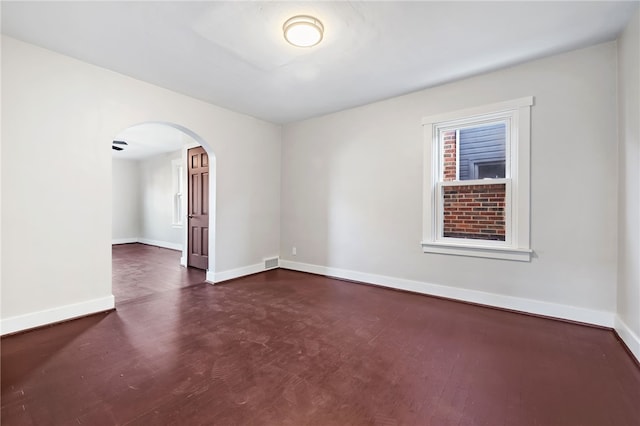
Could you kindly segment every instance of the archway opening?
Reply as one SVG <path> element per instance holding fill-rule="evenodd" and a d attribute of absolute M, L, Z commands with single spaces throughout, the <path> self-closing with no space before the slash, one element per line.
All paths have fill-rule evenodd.
<path fill-rule="evenodd" d="M 117 303 L 206 281 L 206 275 L 215 269 L 215 156 L 204 140 L 191 130 L 177 124 L 166 122 L 146 122 L 133 125 L 117 133 L 112 140 L 112 291 Z"/>

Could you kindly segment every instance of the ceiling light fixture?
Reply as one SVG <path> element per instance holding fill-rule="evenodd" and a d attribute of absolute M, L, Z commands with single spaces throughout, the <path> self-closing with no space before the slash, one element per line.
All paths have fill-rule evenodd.
<path fill-rule="evenodd" d="M 322 23 L 314 17 L 306 15 L 299 15 L 291 18 L 286 21 L 283 26 L 284 38 L 291 44 L 298 47 L 309 47 L 317 45 L 323 38 L 324 28 Z"/>

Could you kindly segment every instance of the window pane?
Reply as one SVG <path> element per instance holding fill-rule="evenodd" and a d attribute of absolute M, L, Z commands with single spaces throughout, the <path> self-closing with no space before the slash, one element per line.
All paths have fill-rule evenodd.
<path fill-rule="evenodd" d="M 465 180 L 489 178 L 505 178 L 505 153 L 506 125 L 503 123 L 493 123 L 491 124 L 461 129 L 459 130 L 459 153 L 460 157 L 459 176 L 459 180 Z"/>
<path fill-rule="evenodd" d="M 492 162 L 476 163 L 474 173 L 477 179 L 482 179 L 505 178 L 505 162 L 503 161 L 501 162 Z"/>
<path fill-rule="evenodd" d="M 444 222 L 443 237 L 470 239 L 505 241 L 506 228 L 505 223 L 505 184 L 477 184 L 479 185 L 442 186 Z"/>

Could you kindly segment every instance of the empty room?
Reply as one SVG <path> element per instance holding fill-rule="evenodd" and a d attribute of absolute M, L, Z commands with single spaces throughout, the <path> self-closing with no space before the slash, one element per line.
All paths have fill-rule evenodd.
<path fill-rule="evenodd" d="M 355 1 L 133 1 L 1 1 L 1 10 L 0 422 L 5 425 L 451 425 L 638 426 L 640 418 L 640 1 L 509 2 Z"/>

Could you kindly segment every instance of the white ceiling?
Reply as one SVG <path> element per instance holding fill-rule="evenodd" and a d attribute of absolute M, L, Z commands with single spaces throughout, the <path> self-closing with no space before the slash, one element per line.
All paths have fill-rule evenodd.
<path fill-rule="evenodd" d="M 114 137 L 114 140 L 128 142 L 122 151 L 111 150 L 113 158 L 121 159 L 136 160 L 146 158 L 163 153 L 167 153 L 181 149 L 186 142 L 195 142 L 192 138 L 181 131 L 167 124 L 155 123 L 145 123 L 127 128 Z"/>
<path fill-rule="evenodd" d="M 233 1 L 229 2 L 18 2 L 2 1 L 2 33 L 163 87 L 278 124 L 337 111 L 564 51 L 614 39 L 619 34 L 638 5 L 638 1 L 610 2 L 317 2 Z M 296 48 L 286 43 L 282 36 L 282 23 L 294 14 L 312 14 L 324 22 L 325 40 L 315 48 Z"/>

